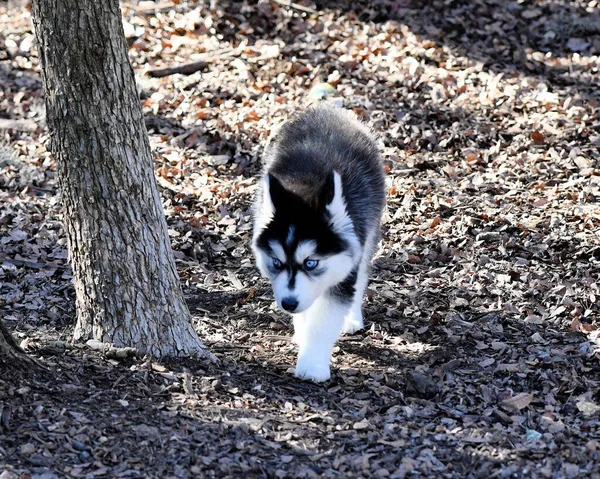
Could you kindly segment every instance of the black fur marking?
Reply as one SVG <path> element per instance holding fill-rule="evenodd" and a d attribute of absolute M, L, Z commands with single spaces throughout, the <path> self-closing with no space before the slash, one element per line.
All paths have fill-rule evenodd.
<path fill-rule="evenodd" d="M 295 286 L 296 279 L 296 275 L 298 271 L 298 268 L 294 266 L 291 266 L 290 271 L 290 277 L 288 285 L 289 290 L 293 290 Z"/>
<path fill-rule="evenodd" d="M 257 238 L 257 245 L 266 252 L 270 251 L 269 242 L 275 240 L 283 247 L 287 257 L 287 264 L 295 264 L 294 255 L 300 240 L 314 240 L 317 246 L 316 254 L 324 256 L 340 253 L 347 247 L 346 242 L 328 226 L 329 215 L 323 200 L 333 196 L 333 188 L 328 179 L 315 197 L 311 197 L 306 200 L 294 193 L 284 188 L 276 176 L 269 174 L 270 191 L 262 194 L 270 194 L 275 208 L 273 219 Z M 287 242 L 290 225 L 294 227 L 294 235 L 292 242 Z M 332 183 L 334 177 L 330 174 Z M 331 188 L 330 192 L 325 190 Z"/>
<path fill-rule="evenodd" d="M 344 202 L 358 241 L 364 246 L 369 235 L 379 231 L 381 216 L 385 200 L 384 172 L 376 139 L 352 113 L 336 108 L 320 106 L 309 110 L 284 125 L 265 153 L 265 173 L 269 180 L 269 191 L 263 191 L 257 197 L 255 212 L 259 217 L 264 195 L 270 195 L 274 208 L 273 217 L 267 225 L 261 224 L 261 231 L 256 231 L 256 247 L 272 255 L 269 242 L 276 241 L 283 247 L 286 257 L 284 271 L 291 267 L 302 268 L 295 261 L 294 254 L 301 240 L 314 240 L 316 245 L 316 255 L 325 257 L 343 252 L 348 248 L 348 243 L 333 230 L 330 224 L 331 216 L 326 207 L 333 200 L 335 193 L 334 171 L 340 175 Z M 351 301 L 356 291 L 357 270 L 353 270 L 340 284 L 326 292 L 344 303 Z M 325 271 L 317 268 L 310 271 L 302 270 L 310 278 L 317 278 Z M 295 231 L 286 242 L 292 225 Z M 369 256 L 374 251 L 366 251 Z"/>
<path fill-rule="evenodd" d="M 327 177 L 322 187 L 318 198 L 317 207 L 323 210 L 327 205 L 331 203 L 334 197 L 335 191 L 335 184 L 333 170 Z"/>
<path fill-rule="evenodd" d="M 312 221 L 316 214 L 320 212 L 322 218 L 326 206 L 333 197 L 334 190 L 333 171 L 337 171 L 341 177 L 345 204 L 359 241 L 364 244 L 369 231 L 379 228 L 379 222 L 385 199 L 384 174 L 377 143 L 350 113 L 341 109 L 321 106 L 311 109 L 284 125 L 266 153 L 266 170 L 271 181 L 275 179 L 275 191 L 270 191 L 276 208 L 280 208 L 287 192 L 305 200 L 305 204 L 309 209 L 308 220 Z M 289 212 L 298 214 L 286 218 L 292 224 L 303 218 L 304 210 L 291 207 Z M 304 238 L 300 232 L 296 231 L 296 238 Z"/>
<path fill-rule="evenodd" d="M 330 294 L 340 301 L 344 303 L 351 302 L 356 290 L 355 286 L 357 280 L 358 268 L 355 268 L 344 280 L 335 286 L 330 289 Z"/>

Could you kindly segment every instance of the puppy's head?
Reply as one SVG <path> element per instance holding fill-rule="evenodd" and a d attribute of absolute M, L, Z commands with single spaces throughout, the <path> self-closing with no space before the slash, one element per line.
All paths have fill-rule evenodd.
<path fill-rule="evenodd" d="M 275 176 L 268 174 L 263 178 L 255 218 L 254 236 L 252 246 L 258 267 L 262 274 L 271 281 L 278 307 L 292 313 L 299 313 L 309 308 L 318 297 L 347 277 L 356 266 L 360 257 L 360 247 L 350 218 L 347 214 L 340 175 L 333 171 L 318 190 L 318 194 L 308 197 L 285 187 Z"/>

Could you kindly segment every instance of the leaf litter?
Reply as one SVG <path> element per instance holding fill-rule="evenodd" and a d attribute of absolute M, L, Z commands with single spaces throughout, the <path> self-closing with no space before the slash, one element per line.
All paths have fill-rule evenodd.
<path fill-rule="evenodd" d="M 599 410 L 600 144 L 599 114 L 600 18 L 596 1 L 380 1 L 376 2 L 282 1 L 195 2 L 123 3 L 124 27 L 140 91 L 177 264 L 197 331 L 219 359 L 215 364 L 137 358 L 129 352 L 69 343 L 75 312 L 53 160 L 47 151 L 41 82 L 29 12 L 19 1 L 0 5 L 0 197 L 0 304 L 3 319 L 22 345 L 50 371 L 30 378 L 12 370 L 0 375 L 0 477 L 357 477 L 598 477 Z M 387 171 L 388 201 L 383 236 L 365 303 L 366 329 L 339 342 L 334 352 L 332 381 L 321 385 L 298 381 L 290 374 L 294 358 L 290 321 L 275 308 L 269 288 L 254 268 L 248 246 L 251 228 L 250 207 L 264 146 L 279 125 L 295 112 L 322 98 L 355 110 L 380 136 Z"/>

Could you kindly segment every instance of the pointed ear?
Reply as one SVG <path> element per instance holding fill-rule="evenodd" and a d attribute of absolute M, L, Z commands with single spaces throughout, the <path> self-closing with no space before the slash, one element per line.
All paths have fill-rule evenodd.
<path fill-rule="evenodd" d="M 278 202 L 285 193 L 285 189 L 279 180 L 270 173 L 265 176 L 264 181 L 263 190 L 266 194 L 264 195 L 271 201 L 272 205 L 277 204 Z"/>
<path fill-rule="evenodd" d="M 334 175 L 338 173 L 332 171 L 327 177 L 319 193 L 317 200 L 317 209 L 325 210 L 333 200 L 335 195 L 335 184 Z"/>
<path fill-rule="evenodd" d="M 271 195 L 271 175 L 267 173 L 262 180 L 262 210 L 266 216 L 271 216 L 274 212 L 274 204 Z"/>
<path fill-rule="evenodd" d="M 255 238 L 271 221 L 275 213 L 275 208 L 272 193 L 272 188 L 275 182 L 279 183 L 271 174 L 266 174 L 261 181 L 260 194 L 260 199 L 254 205 L 254 216 L 255 218 L 254 233 Z"/>

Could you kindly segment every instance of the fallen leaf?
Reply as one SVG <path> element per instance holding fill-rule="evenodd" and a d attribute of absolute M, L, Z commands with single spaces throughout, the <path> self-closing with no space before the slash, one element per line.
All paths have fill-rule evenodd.
<path fill-rule="evenodd" d="M 544 135 L 540 132 L 536 130 L 537 131 L 532 132 L 531 137 L 535 144 L 543 144 L 545 141 L 545 139 Z"/>
<path fill-rule="evenodd" d="M 588 399 L 587 395 L 582 395 L 577 398 L 576 405 L 577 409 L 581 412 L 586 416 L 590 416 L 599 412 L 600 412 L 600 406 Z"/>
<path fill-rule="evenodd" d="M 567 42 L 567 47 L 570 51 L 575 52 L 581 52 L 587 50 L 591 44 L 587 41 L 581 38 L 573 37 L 574 38 L 570 38 Z"/>
<path fill-rule="evenodd" d="M 367 429 L 370 425 L 368 420 L 364 419 L 364 420 L 357 422 L 353 424 L 353 429 L 358 430 L 360 430 Z"/>
<path fill-rule="evenodd" d="M 520 393 L 514 396 L 504 399 L 501 403 L 504 408 L 511 411 L 515 412 L 520 410 L 528 406 L 532 401 L 534 396 L 533 393 Z"/>

